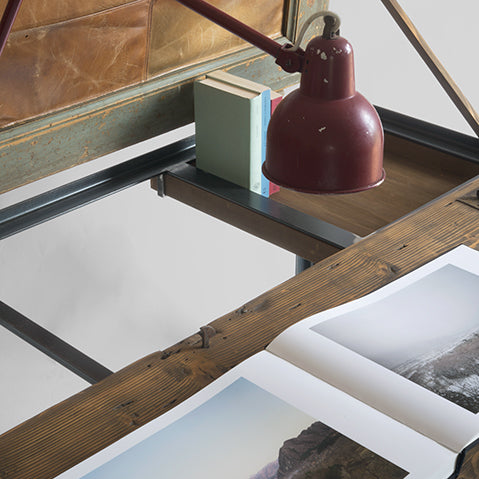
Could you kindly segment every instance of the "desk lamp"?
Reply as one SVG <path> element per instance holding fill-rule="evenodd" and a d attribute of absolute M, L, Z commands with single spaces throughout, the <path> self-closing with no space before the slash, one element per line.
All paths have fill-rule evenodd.
<path fill-rule="evenodd" d="M 353 55 L 351 45 L 339 35 L 339 18 L 332 12 L 321 12 L 311 17 L 305 24 L 295 45 L 282 45 L 202 0 L 178 0 L 179 2 L 261 49 L 276 58 L 276 63 L 289 73 L 302 72 L 300 88 L 289 95 L 278 105 L 268 126 L 266 156 L 263 171 L 266 177 L 278 185 L 308 193 L 346 193 L 360 191 L 379 185 L 384 180 L 383 159 L 383 130 L 378 116 L 372 105 L 361 95 L 355 91 Z M 0 55 L 21 4 L 21 0 L 8 0 L 0 25 Z M 320 16 L 325 16 L 325 26 L 322 36 L 313 38 L 304 51 L 299 46 L 306 30 L 313 20 Z"/>
<path fill-rule="evenodd" d="M 307 193 L 348 193 L 362 191 L 378 185 L 384 180 L 383 159 L 383 131 L 379 117 L 372 105 L 355 90 L 353 52 L 350 44 L 339 35 L 339 18 L 333 12 L 320 12 L 309 19 L 304 26 L 295 45 L 282 45 L 202 0 L 176 0 L 184 5 L 276 58 L 276 63 L 288 73 L 301 72 L 300 87 L 281 101 L 273 114 L 268 128 L 266 158 L 263 168 L 264 175 L 274 183 L 284 187 Z M 325 17 L 325 27 L 322 35 L 312 39 L 303 51 L 299 46 L 309 24 L 319 16 Z"/>

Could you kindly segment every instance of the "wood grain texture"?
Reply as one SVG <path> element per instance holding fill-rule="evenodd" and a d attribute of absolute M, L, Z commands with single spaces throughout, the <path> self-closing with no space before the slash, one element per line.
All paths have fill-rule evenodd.
<path fill-rule="evenodd" d="M 136 0 L 132 1 L 110 0 L 77 2 L 73 0 L 24 0 L 0 60 L 0 127 L 5 128 L 82 103 L 143 82 L 154 77 L 224 57 L 233 52 L 248 49 L 250 45 L 199 15 L 186 8 L 174 0 Z M 214 4 L 243 20 L 265 34 L 277 38 L 282 37 L 283 15 L 290 15 L 282 0 L 266 0 L 252 9 L 250 3 L 242 0 L 213 0 Z M 0 0 L 0 13 L 5 9 L 6 0 Z"/>
<path fill-rule="evenodd" d="M 25 31 L 18 31 L 10 34 L 6 47 L 0 58 L 0 126 L 5 127 L 84 102 L 143 81 L 146 74 L 145 68 L 148 40 L 149 0 L 141 0 L 94 14 Z"/>
<path fill-rule="evenodd" d="M 329 257 L 297 276 L 243 305 L 236 310 L 210 323 L 217 333 L 210 340 L 210 348 L 201 350 L 200 334 L 195 334 L 165 351 L 160 351 L 140 360 L 6 433 L 0 437 L 0 478 L 5 479 L 44 479 L 51 478 L 170 409 L 245 359 L 262 350 L 273 338 L 290 325 L 310 315 L 360 297 L 392 281 L 460 244 L 466 244 L 479 250 L 479 210 L 457 199 L 473 195 L 479 188 L 479 176 L 444 197 L 352 246 Z M 461 479 L 471 479 L 477 475 L 463 475 Z"/>
<path fill-rule="evenodd" d="M 428 67 L 475 133 L 479 136 L 479 116 L 465 96 L 444 67 L 431 49 L 400 5 L 397 0 L 381 0 L 384 5 L 407 38 L 421 57 Z"/>
<path fill-rule="evenodd" d="M 464 459 L 460 472 L 456 479 L 475 479 L 479 477 L 479 444 L 475 444 L 474 446 L 467 450 Z"/>
<path fill-rule="evenodd" d="M 274 200 L 310 215 L 316 217 L 364 237 L 409 213 L 466 181 L 479 174 L 479 166 L 471 163 L 390 135 L 386 135 L 384 165 L 386 172 L 386 181 L 376 188 L 352 195 L 308 195 L 284 189 L 272 196 Z"/>
<path fill-rule="evenodd" d="M 53 24 L 91 15 L 128 4 L 134 3 L 139 0 L 84 0 L 80 2 L 64 0 L 23 0 L 22 5 L 13 26 L 12 31 L 26 30 Z M 0 13 L 4 10 L 8 0 L 0 0 Z"/>
<path fill-rule="evenodd" d="M 386 180 L 380 187 L 352 195 L 311 195 L 284 189 L 270 197 L 280 203 L 293 209 L 322 220 L 363 237 L 397 220 L 479 174 L 479 165 L 452 156 L 391 135 L 387 135 L 385 153 Z M 180 180 L 166 175 L 165 180 L 167 195 L 285 249 L 310 261 L 316 262 L 332 254 L 337 249 L 311 236 L 268 219 Z"/>
<path fill-rule="evenodd" d="M 151 36 L 149 51 L 148 74 L 150 78 L 162 73 L 200 62 L 205 62 L 249 46 L 245 41 L 209 20 L 189 9 L 175 0 L 152 0 Z M 210 2 L 216 7 L 258 31 L 272 38 L 281 37 L 284 6 L 282 0 L 268 0 L 256 1 L 255 8 L 251 8 L 251 4 L 243 1 L 221 0 Z"/>

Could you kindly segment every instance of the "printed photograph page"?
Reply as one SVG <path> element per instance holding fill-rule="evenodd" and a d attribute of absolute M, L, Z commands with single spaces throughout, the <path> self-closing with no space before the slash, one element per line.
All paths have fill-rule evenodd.
<path fill-rule="evenodd" d="M 456 455 L 447 449 L 312 376 L 270 353 L 262 352 L 241 364 L 177 407 L 75 467 L 57 477 L 61 479 L 130 479 L 134 477 L 153 479 L 160 477 L 192 477 L 214 479 L 250 479 L 325 478 L 376 479 L 380 477 L 391 479 L 445 479 L 454 471 Z"/>
<path fill-rule="evenodd" d="M 360 299 L 308 318 L 285 331 L 268 346 L 268 350 L 440 443 L 457 453 L 479 435 L 479 252 L 462 245 L 403 277 Z"/>

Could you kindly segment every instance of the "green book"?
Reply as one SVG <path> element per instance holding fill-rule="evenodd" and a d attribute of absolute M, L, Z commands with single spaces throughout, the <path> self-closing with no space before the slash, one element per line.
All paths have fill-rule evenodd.
<path fill-rule="evenodd" d="M 262 93 L 210 78 L 205 79 L 194 83 L 194 100 L 196 131 L 196 141 L 197 167 L 208 172 L 248 189 L 261 195 L 262 129 Z"/>
<path fill-rule="evenodd" d="M 251 173 L 257 182 L 256 177 L 260 177 L 261 183 L 261 194 L 266 197 L 270 197 L 270 182 L 262 173 L 262 166 L 266 158 L 267 131 L 271 115 L 271 100 L 273 92 L 271 90 L 268 86 L 231 74 L 222 70 L 217 70 L 207 74 L 207 77 L 226 83 L 234 85 L 261 94 L 262 102 L 262 151 L 261 164 L 257 166 L 260 168 Z"/>

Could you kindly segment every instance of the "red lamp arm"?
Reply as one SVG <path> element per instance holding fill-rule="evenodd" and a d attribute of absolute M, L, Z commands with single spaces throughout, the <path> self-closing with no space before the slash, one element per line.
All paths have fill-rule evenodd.
<path fill-rule="evenodd" d="M 0 55 L 1 55 L 14 21 L 19 10 L 22 0 L 9 0 L 5 9 L 2 17 L 0 21 Z"/>
<path fill-rule="evenodd" d="M 288 46 L 283 46 L 275 41 L 208 3 L 202 0 L 176 0 L 180 3 L 224 28 L 276 58 L 276 63 L 289 73 L 297 72 L 302 70 L 304 52 L 300 49 L 293 51 L 289 51 Z"/>

